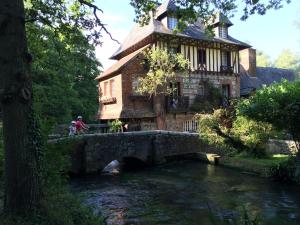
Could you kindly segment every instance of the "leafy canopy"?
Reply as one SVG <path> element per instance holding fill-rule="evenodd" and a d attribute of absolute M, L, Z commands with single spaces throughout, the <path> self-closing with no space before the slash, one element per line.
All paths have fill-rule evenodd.
<path fill-rule="evenodd" d="M 174 54 L 169 52 L 165 49 L 153 48 L 146 51 L 144 55 L 145 57 L 145 66 L 150 67 L 145 77 L 139 77 L 138 80 L 139 85 L 136 91 L 141 94 L 155 95 L 162 94 L 169 94 L 174 90 L 167 84 L 174 82 L 178 79 L 178 75 L 182 75 L 182 76 L 186 75 L 189 63 L 182 54 Z"/>
<path fill-rule="evenodd" d="M 30 23 L 26 25 L 29 50 L 33 56 L 32 71 L 33 86 L 35 99 L 35 106 L 39 115 L 46 122 L 51 124 L 56 123 L 64 123 L 68 122 L 78 115 L 82 115 L 86 119 L 91 118 L 97 113 L 97 90 L 94 78 L 99 72 L 98 68 L 100 64 L 97 60 L 94 52 L 94 48 L 88 41 L 81 31 L 75 28 L 70 29 L 67 33 L 57 33 L 50 27 L 44 26 L 34 23 Z"/>
<path fill-rule="evenodd" d="M 186 22 L 191 23 L 196 21 L 198 17 L 202 18 L 204 24 L 208 25 L 212 18 L 212 15 L 215 15 L 216 11 L 220 11 L 228 16 L 233 15 L 233 11 L 238 9 L 238 6 L 243 9 L 243 14 L 241 18 L 242 20 L 246 20 L 250 15 L 256 14 L 263 15 L 270 9 L 279 9 L 283 7 L 284 3 L 289 3 L 292 1 L 290 0 L 228 0 L 173 0 L 174 3 L 180 8 L 175 12 L 180 18 L 178 25 L 179 28 L 182 28 L 186 26 Z M 131 0 L 131 5 L 135 8 L 136 16 L 135 20 L 143 24 L 148 23 L 151 17 L 152 11 L 157 7 L 157 3 L 162 1 L 144 0 Z"/>

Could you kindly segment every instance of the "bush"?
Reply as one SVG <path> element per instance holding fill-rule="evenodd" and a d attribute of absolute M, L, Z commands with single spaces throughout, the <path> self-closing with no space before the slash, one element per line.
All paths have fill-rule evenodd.
<path fill-rule="evenodd" d="M 122 122 L 118 119 L 114 120 L 113 121 L 108 123 L 109 127 L 109 131 L 112 132 L 118 132 L 122 131 Z"/>
<path fill-rule="evenodd" d="M 231 106 L 225 109 L 218 109 L 214 110 L 212 114 L 200 114 L 199 116 L 200 124 L 199 128 L 200 132 L 200 136 L 203 140 L 209 144 L 225 149 L 228 153 L 237 152 L 237 153 L 244 152 L 251 156 L 258 157 L 266 157 L 266 152 L 265 150 L 268 139 L 272 137 L 278 136 L 278 134 L 270 124 L 263 122 L 257 122 L 244 116 L 236 115 L 236 104 L 232 104 Z"/>

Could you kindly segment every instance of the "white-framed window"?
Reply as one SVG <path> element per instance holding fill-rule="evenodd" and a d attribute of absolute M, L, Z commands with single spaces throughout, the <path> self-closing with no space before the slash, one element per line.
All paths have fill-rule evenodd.
<path fill-rule="evenodd" d="M 228 36 L 228 28 L 225 26 L 220 26 L 219 29 L 219 37 L 223 38 L 227 38 Z"/>
<path fill-rule="evenodd" d="M 168 17 L 168 28 L 172 30 L 176 27 L 178 23 L 178 19 L 175 17 Z"/>

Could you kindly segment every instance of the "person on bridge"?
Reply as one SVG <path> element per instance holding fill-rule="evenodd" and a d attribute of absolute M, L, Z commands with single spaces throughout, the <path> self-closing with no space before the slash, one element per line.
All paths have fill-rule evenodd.
<path fill-rule="evenodd" d="M 76 129 L 76 121 L 72 121 L 70 126 L 69 127 L 69 136 L 73 136 L 76 135 L 77 130 Z"/>
<path fill-rule="evenodd" d="M 89 129 L 89 125 L 88 127 L 82 120 L 82 116 L 78 116 L 77 119 L 75 126 L 76 126 L 76 133 L 79 134 L 84 134 L 86 130 L 87 131 Z"/>

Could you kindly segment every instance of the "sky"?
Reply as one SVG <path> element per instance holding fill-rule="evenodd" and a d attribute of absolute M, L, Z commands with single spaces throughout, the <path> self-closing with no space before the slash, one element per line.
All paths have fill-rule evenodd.
<path fill-rule="evenodd" d="M 234 25 L 229 28 L 229 35 L 241 41 L 247 42 L 254 48 L 264 52 L 274 60 L 280 53 L 284 49 L 290 49 L 297 53 L 300 53 L 300 26 L 298 29 L 295 23 L 300 22 L 300 0 L 292 0 L 291 4 L 285 4 L 283 8 L 278 10 L 269 10 L 264 16 L 256 15 L 250 16 L 247 21 L 242 21 L 239 19 L 242 11 L 238 10 L 233 18 L 230 18 Z M 103 11 L 101 18 L 106 25 L 107 23 L 107 29 L 111 32 L 112 36 L 120 42 L 122 42 L 128 34 L 134 25 L 134 19 L 135 15 L 133 7 L 129 5 L 130 0 L 96 0 L 97 4 Z M 111 40 L 109 36 L 103 33 L 102 46 L 96 47 L 96 53 L 97 57 L 102 64 L 104 69 L 106 69 L 112 65 L 115 61 L 108 58 L 118 49 L 119 44 Z"/>

